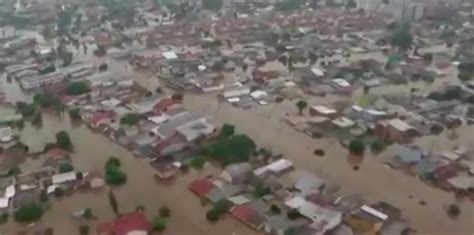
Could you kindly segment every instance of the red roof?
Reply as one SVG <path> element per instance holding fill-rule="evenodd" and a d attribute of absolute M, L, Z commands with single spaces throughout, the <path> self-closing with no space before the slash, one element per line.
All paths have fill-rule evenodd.
<path fill-rule="evenodd" d="M 169 107 L 175 104 L 180 103 L 178 101 L 170 98 L 165 98 L 161 100 L 156 104 L 155 103 L 154 110 L 157 114 L 158 113 L 166 112 Z"/>
<path fill-rule="evenodd" d="M 67 151 L 56 147 L 51 149 L 47 152 L 48 159 L 66 159 L 69 157 L 70 153 L 70 152 Z"/>
<path fill-rule="evenodd" d="M 97 230 L 98 235 L 126 235 L 133 231 L 145 231 L 147 232 L 151 230 L 151 225 L 148 221 L 145 216 L 142 212 L 134 212 L 129 214 L 123 215 L 119 218 L 114 221 L 108 222 L 103 223 L 98 225 Z"/>
<path fill-rule="evenodd" d="M 100 122 L 106 119 L 110 118 L 111 115 L 109 113 L 101 112 L 96 112 L 94 113 L 93 113 L 89 120 L 91 124 L 91 125 L 96 126 L 100 124 Z"/>
<path fill-rule="evenodd" d="M 232 216 L 236 218 L 238 220 L 252 227 L 257 228 L 262 224 L 264 219 L 263 218 L 256 210 L 248 206 L 244 205 L 240 205 L 233 208 L 231 211 Z"/>
<path fill-rule="evenodd" d="M 193 181 L 189 184 L 189 190 L 199 197 L 202 198 L 204 198 L 214 187 L 214 186 L 210 180 L 204 178 L 202 179 L 197 179 Z"/>

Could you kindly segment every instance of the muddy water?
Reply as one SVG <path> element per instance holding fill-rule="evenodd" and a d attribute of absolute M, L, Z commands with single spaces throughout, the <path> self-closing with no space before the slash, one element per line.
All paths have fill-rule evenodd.
<path fill-rule="evenodd" d="M 454 202 L 454 195 L 428 186 L 416 178 L 405 175 L 401 172 L 384 167 L 379 160 L 372 156 L 366 156 L 360 164 L 360 170 L 355 172 L 347 161 L 347 151 L 340 146 L 337 141 L 324 139 L 320 140 L 314 140 L 282 123 L 277 113 L 284 113 L 289 110 L 277 111 L 290 107 L 295 110 L 294 103 L 278 105 L 270 118 L 264 111 L 256 111 L 252 110 L 246 111 L 234 108 L 224 103 L 218 110 L 218 105 L 213 96 L 188 96 L 184 101 L 190 109 L 209 115 L 216 124 L 221 124 L 225 122 L 235 124 L 240 130 L 252 136 L 261 147 L 266 147 L 292 160 L 297 168 L 321 174 L 341 186 L 343 191 L 359 193 L 371 201 L 382 200 L 389 202 L 402 209 L 404 217 L 422 234 L 436 235 L 455 234 L 471 234 L 474 227 L 472 220 L 474 216 L 474 204 L 466 202 L 462 207 L 462 215 L 458 220 L 454 221 L 447 218 L 443 205 Z M 436 139 L 436 149 L 444 149 L 456 144 L 446 139 L 445 134 L 440 136 L 420 138 L 417 142 L 427 148 L 432 145 L 432 139 Z M 459 132 L 460 138 L 456 142 L 465 142 L 472 145 L 474 141 L 470 135 L 472 128 L 466 128 Z M 323 158 L 314 156 L 312 151 L 318 148 L 324 148 L 327 154 Z M 420 200 L 427 201 L 427 206 L 418 205 Z"/>

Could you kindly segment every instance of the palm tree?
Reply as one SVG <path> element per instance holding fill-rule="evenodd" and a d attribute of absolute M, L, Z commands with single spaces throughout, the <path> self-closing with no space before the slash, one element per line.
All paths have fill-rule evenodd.
<path fill-rule="evenodd" d="M 297 107 L 299 111 L 300 116 L 301 115 L 303 115 L 304 108 L 305 109 L 306 109 L 308 105 L 307 101 L 303 100 L 299 100 L 296 104 Z"/>

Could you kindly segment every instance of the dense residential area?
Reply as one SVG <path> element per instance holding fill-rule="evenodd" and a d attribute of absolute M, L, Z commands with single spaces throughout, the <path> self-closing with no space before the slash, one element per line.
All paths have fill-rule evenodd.
<path fill-rule="evenodd" d="M 474 2 L 467 0 L 267 0 L 260 1 L 210 0 L 63 0 L 2 0 L 0 8 L 0 234 L 37 235 L 146 235 L 242 235 L 266 234 L 275 235 L 407 235 L 468 235 L 474 233 L 474 137 Z"/>

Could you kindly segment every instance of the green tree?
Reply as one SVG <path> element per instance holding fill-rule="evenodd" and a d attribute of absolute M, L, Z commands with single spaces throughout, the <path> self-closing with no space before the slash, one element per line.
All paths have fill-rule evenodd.
<path fill-rule="evenodd" d="M 82 235 L 89 235 L 90 233 L 90 227 L 88 226 L 89 225 L 83 224 L 79 226 L 79 234 Z"/>
<path fill-rule="evenodd" d="M 83 217 L 86 219 L 92 219 L 94 216 L 92 210 L 90 208 L 86 208 L 84 211 Z"/>
<path fill-rule="evenodd" d="M 59 187 L 55 188 L 54 193 L 54 195 L 56 198 L 60 198 L 64 196 L 64 189 L 63 189 Z"/>
<path fill-rule="evenodd" d="M 300 115 L 304 115 L 303 114 L 304 109 L 306 109 L 308 105 L 307 101 L 303 100 L 299 100 L 296 104 L 297 107 Z"/>
<path fill-rule="evenodd" d="M 65 52 L 60 55 L 61 59 L 63 62 L 63 66 L 65 67 L 69 66 L 72 62 L 73 58 L 73 53 L 71 52 Z"/>
<path fill-rule="evenodd" d="M 41 127 L 43 125 L 43 121 L 42 114 L 40 111 L 37 111 L 34 115 L 31 120 L 31 124 L 37 127 Z"/>
<path fill-rule="evenodd" d="M 413 37 L 408 26 L 403 26 L 398 29 L 399 30 L 394 31 L 391 37 L 391 44 L 396 47 L 403 51 L 410 49 L 413 42 Z"/>
<path fill-rule="evenodd" d="M 80 114 L 80 110 L 79 108 L 76 108 L 69 110 L 69 115 L 71 119 L 76 120 L 81 120 L 82 118 Z"/>
<path fill-rule="evenodd" d="M 107 168 L 106 170 L 105 179 L 106 183 L 110 185 L 114 185 L 116 186 L 124 184 L 127 182 L 127 178 L 126 174 L 119 169 L 117 168 Z"/>
<path fill-rule="evenodd" d="M 109 203 L 111 206 L 114 212 L 118 217 L 119 213 L 119 205 L 113 192 L 111 191 L 110 190 L 108 195 L 109 201 Z"/>
<path fill-rule="evenodd" d="M 139 114 L 133 113 L 129 113 L 122 117 L 120 121 L 120 124 L 124 125 L 133 126 L 137 125 L 140 121 L 141 117 Z"/>
<path fill-rule="evenodd" d="M 59 166 L 59 172 L 61 173 L 65 173 L 69 172 L 74 171 L 74 168 L 72 164 L 70 163 L 61 163 Z"/>
<path fill-rule="evenodd" d="M 33 97 L 33 101 L 34 103 L 42 108 L 49 108 L 53 106 L 60 105 L 60 103 L 58 99 L 50 93 L 39 92 L 41 93 L 36 93 Z"/>
<path fill-rule="evenodd" d="M 295 209 L 293 209 L 287 212 L 287 218 L 291 220 L 295 220 L 301 217 L 301 215 L 299 211 Z"/>
<path fill-rule="evenodd" d="M 63 131 L 61 131 L 56 134 L 56 143 L 59 148 L 70 151 L 73 150 L 73 146 L 69 136 L 67 132 Z"/>
<path fill-rule="evenodd" d="M 470 73 L 464 71 L 460 71 L 458 74 L 458 79 L 463 82 L 466 82 L 472 80 L 472 76 L 473 77 Z"/>
<path fill-rule="evenodd" d="M 256 145 L 252 139 L 246 135 L 235 135 L 228 138 L 222 138 L 217 141 L 206 148 L 207 153 L 214 158 L 219 161 L 224 165 L 241 162 L 245 162 L 249 160 L 256 148 Z"/>
<path fill-rule="evenodd" d="M 166 230 L 167 226 L 166 220 L 163 218 L 157 217 L 153 219 L 152 224 L 152 230 L 155 231 L 161 232 L 165 230 Z"/>
<path fill-rule="evenodd" d="M 206 161 L 206 159 L 202 156 L 197 156 L 193 158 L 192 158 L 190 162 L 190 166 L 194 168 L 195 169 L 199 169 L 197 170 L 203 169 L 204 165 Z"/>
<path fill-rule="evenodd" d="M 171 211 L 169 207 L 165 205 L 161 207 L 159 211 L 160 216 L 164 218 L 169 218 L 171 215 Z"/>
<path fill-rule="evenodd" d="M 213 223 L 218 221 L 219 217 L 219 213 L 215 210 L 214 209 L 210 209 L 206 214 L 206 217 L 208 221 Z"/>
<path fill-rule="evenodd" d="M 31 104 L 26 104 L 28 103 L 22 102 L 21 101 L 16 103 L 16 107 L 17 111 L 21 113 L 24 117 L 30 117 L 34 115 L 36 111 L 36 109 L 35 105 Z"/>
<path fill-rule="evenodd" d="M 225 199 L 221 199 L 214 204 L 213 209 L 220 215 L 228 212 L 232 207 L 232 203 L 229 201 Z"/>
<path fill-rule="evenodd" d="M 273 204 L 270 208 L 270 210 L 273 215 L 277 215 L 281 214 L 281 210 L 277 205 Z"/>
<path fill-rule="evenodd" d="M 224 124 L 221 129 L 220 134 L 221 136 L 228 137 L 233 136 L 235 133 L 235 126 L 233 125 L 228 124 Z"/>
<path fill-rule="evenodd" d="M 364 142 L 358 139 L 353 139 L 349 144 L 349 150 L 351 154 L 359 155 L 363 155 L 366 147 Z"/>
<path fill-rule="evenodd" d="M 270 188 L 265 186 L 261 184 L 257 184 L 254 189 L 254 195 L 255 197 L 260 198 L 264 197 L 266 195 L 271 193 L 271 189 Z"/>
<path fill-rule="evenodd" d="M 121 162 L 120 159 L 119 159 L 115 157 L 111 156 L 107 161 L 105 167 L 106 169 L 111 168 L 119 168 L 121 166 Z"/>
<path fill-rule="evenodd" d="M 202 3 L 203 8 L 206 9 L 213 11 L 218 11 L 222 8 L 223 2 L 222 0 L 203 0 Z"/>
<path fill-rule="evenodd" d="M 9 177 L 10 176 L 14 176 L 18 175 L 22 173 L 21 168 L 20 170 L 19 166 L 15 166 L 11 168 L 10 168 L 7 173 Z"/>
<path fill-rule="evenodd" d="M 378 139 L 374 141 L 370 144 L 370 148 L 372 152 L 376 154 L 381 152 L 385 149 L 386 145 L 382 140 Z"/>
<path fill-rule="evenodd" d="M 91 90 L 87 83 L 83 82 L 71 82 L 73 83 L 68 83 L 66 86 L 66 94 L 72 96 L 85 94 L 90 92 Z"/>
<path fill-rule="evenodd" d="M 31 204 L 22 206 L 14 213 L 14 217 L 15 221 L 23 223 L 28 223 L 36 221 L 40 219 L 43 215 L 44 211 L 42 207 L 38 204 L 34 203 Z"/>
<path fill-rule="evenodd" d="M 97 46 L 99 47 L 95 50 L 94 51 L 94 55 L 98 57 L 103 57 L 107 52 L 106 48 L 102 46 Z"/>

